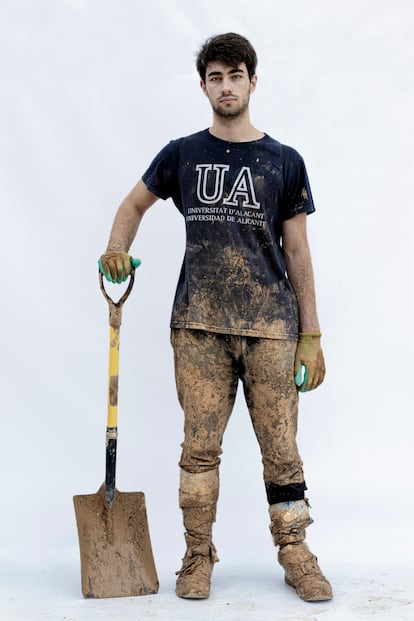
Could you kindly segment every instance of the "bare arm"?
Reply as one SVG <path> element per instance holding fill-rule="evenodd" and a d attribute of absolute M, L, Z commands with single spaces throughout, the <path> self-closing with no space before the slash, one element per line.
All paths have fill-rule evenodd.
<path fill-rule="evenodd" d="M 147 209 L 157 200 L 157 196 L 150 192 L 142 180 L 140 180 L 120 205 L 114 219 L 106 252 L 100 258 L 100 269 L 107 279 L 118 283 L 123 282 L 128 276 L 132 270 L 131 258 L 128 252 L 131 245 L 135 237 L 142 218 Z"/>
<path fill-rule="evenodd" d="M 117 211 L 112 227 L 106 252 L 128 252 L 131 245 L 135 237 L 142 218 L 147 209 L 154 204 L 158 197 L 149 191 L 141 179 L 123 201 Z"/>
<path fill-rule="evenodd" d="M 296 294 L 299 311 L 299 339 L 295 355 L 294 370 L 295 377 L 302 364 L 306 369 L 305 379 L 299 390 L 304 391 L 316 389 L 322 382 L 325 375 L 325 365 L 323 353 L 320 344 L 320 330 L 316 308 L 314 280 L 311 258 L 306 232 L 306 214 L 301 214 L 283 223 L 282 238 L 287 267 L 287 272 Z"/>
<path fill-rule="evenodd" d="M 300 214 L 284 222 L 282 233 L 283 247 L 286 260 L 288 276 L 292 284 L 297 298 L 299 310 L 300 331 L 304 332 L 319 333 L 320 329 L 317 315 L 315 295 L 315 290 L 312 265 L 310 251 L 306 231 L 306 214 Z"/>

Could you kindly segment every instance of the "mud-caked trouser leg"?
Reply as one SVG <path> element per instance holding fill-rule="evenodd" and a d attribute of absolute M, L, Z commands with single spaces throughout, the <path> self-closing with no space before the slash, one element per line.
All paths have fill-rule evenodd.
<path fill-rule="evenodd" d="M 184 412 L 184 439 L 180 461 L 180 479 L 179 502 L 182 509 L 187 547 L 182 566 L 177 573 L 176 593 L 179 597 L 200 599 L 209 597 L 211 576 L 214 564 L 218 559 L 212 539 L 212 526 L 215 520 L 219 486 L 219 471 L 222 437 L 233 406 L 237 388 L 237 379 L 228 350 L 228 339 L 224 336 L 201 331 L 180 329 L 172 331 L 172 342 L 174 349 L 175 371 L 178 396 Z"/>
<path fill-rule="evenodd" d="M 313 522 L 309 514 L 308 502 L 304 497 L 306 488 L 301 461 L 296 442 L 297 424 L 298 397 L 293 375 L 293 364 L 296 347 L 296 342 L 265 339 L 247 339 L 243 355 L 243 382 L 246 399 L 261 450 L 264 468 L 264 476 L 271 520 L 271 530 L 275 545 L 279 545 L 278 559 L 285 571 L 285 579 L 288 584 L 294 587 L 301 598 L 307 601 L 327 600 L 333 597 L 331 587 L 319 568 L 316 558 L 305 543 L 305 528 Z"/>

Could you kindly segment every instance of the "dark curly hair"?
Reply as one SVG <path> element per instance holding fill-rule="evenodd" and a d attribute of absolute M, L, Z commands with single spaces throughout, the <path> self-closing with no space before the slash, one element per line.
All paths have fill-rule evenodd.
<path fill-rule="evenodd" d="M 257 56 L 255 51 L 250 42 L 244 37 L 238 34 L 230 32 L 225 34 L 217 35 L 211 37 L 207 39 L 198 52 L 196 60 L 196 67 L 202 81 L 205 82 L 207 64 L 214 61 L 219 61 L 230 67 L 238 67 L 243 61 L 246 65 L 250 79 L 256 73 Z"/>

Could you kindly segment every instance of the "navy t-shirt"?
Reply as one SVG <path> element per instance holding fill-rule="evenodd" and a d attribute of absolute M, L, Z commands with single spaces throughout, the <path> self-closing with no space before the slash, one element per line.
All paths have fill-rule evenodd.
<path fill-rule="evenodd" d="M 296 297 L 286 273 L 286 267 L 281 240 L 282 222 L 301 213 L 312 213 L 314 209 L 311 192 L 303 159 L 298 152 L 266 135 L 262 138 L 251 142 L 233 143 L 213 137 L 207 129 L 195 134 L 172 141 L 161 150 L 142 177 L 149 191 L 163 199 L 171 198 L 184 217 L 186 228 L 186 251 L 178 283 L 172 312 L 171 327 L 197 329 L 236 335 L 295 340 L 298 335 L 298 311 Z"/>

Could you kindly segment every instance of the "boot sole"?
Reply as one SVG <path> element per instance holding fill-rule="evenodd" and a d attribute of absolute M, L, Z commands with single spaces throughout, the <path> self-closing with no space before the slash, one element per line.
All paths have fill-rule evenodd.
<path fill-rule="evenodd" d="M 181 594 L 176 591 L 176 595 L 181 598 L 188 599 L 206 599 L 209 597 L 210 593 L 206 594 L 202 594 L 196 591 L 190 591 L 184 594 Z"/>
<path fill-rule="evenodd" d="M 306 599 L 300 596 L 300 595 L 297 591 L 296 586 L 292 583 L 285 579 L 285 583 L 294 589 L 299 597 L 303 601 L 311 602 L 324 601 L 328 601 L 334 598 L 332 593 L 328 594 L 325 594 L 317 595 L 311 598 L 306 598 Z"/>

